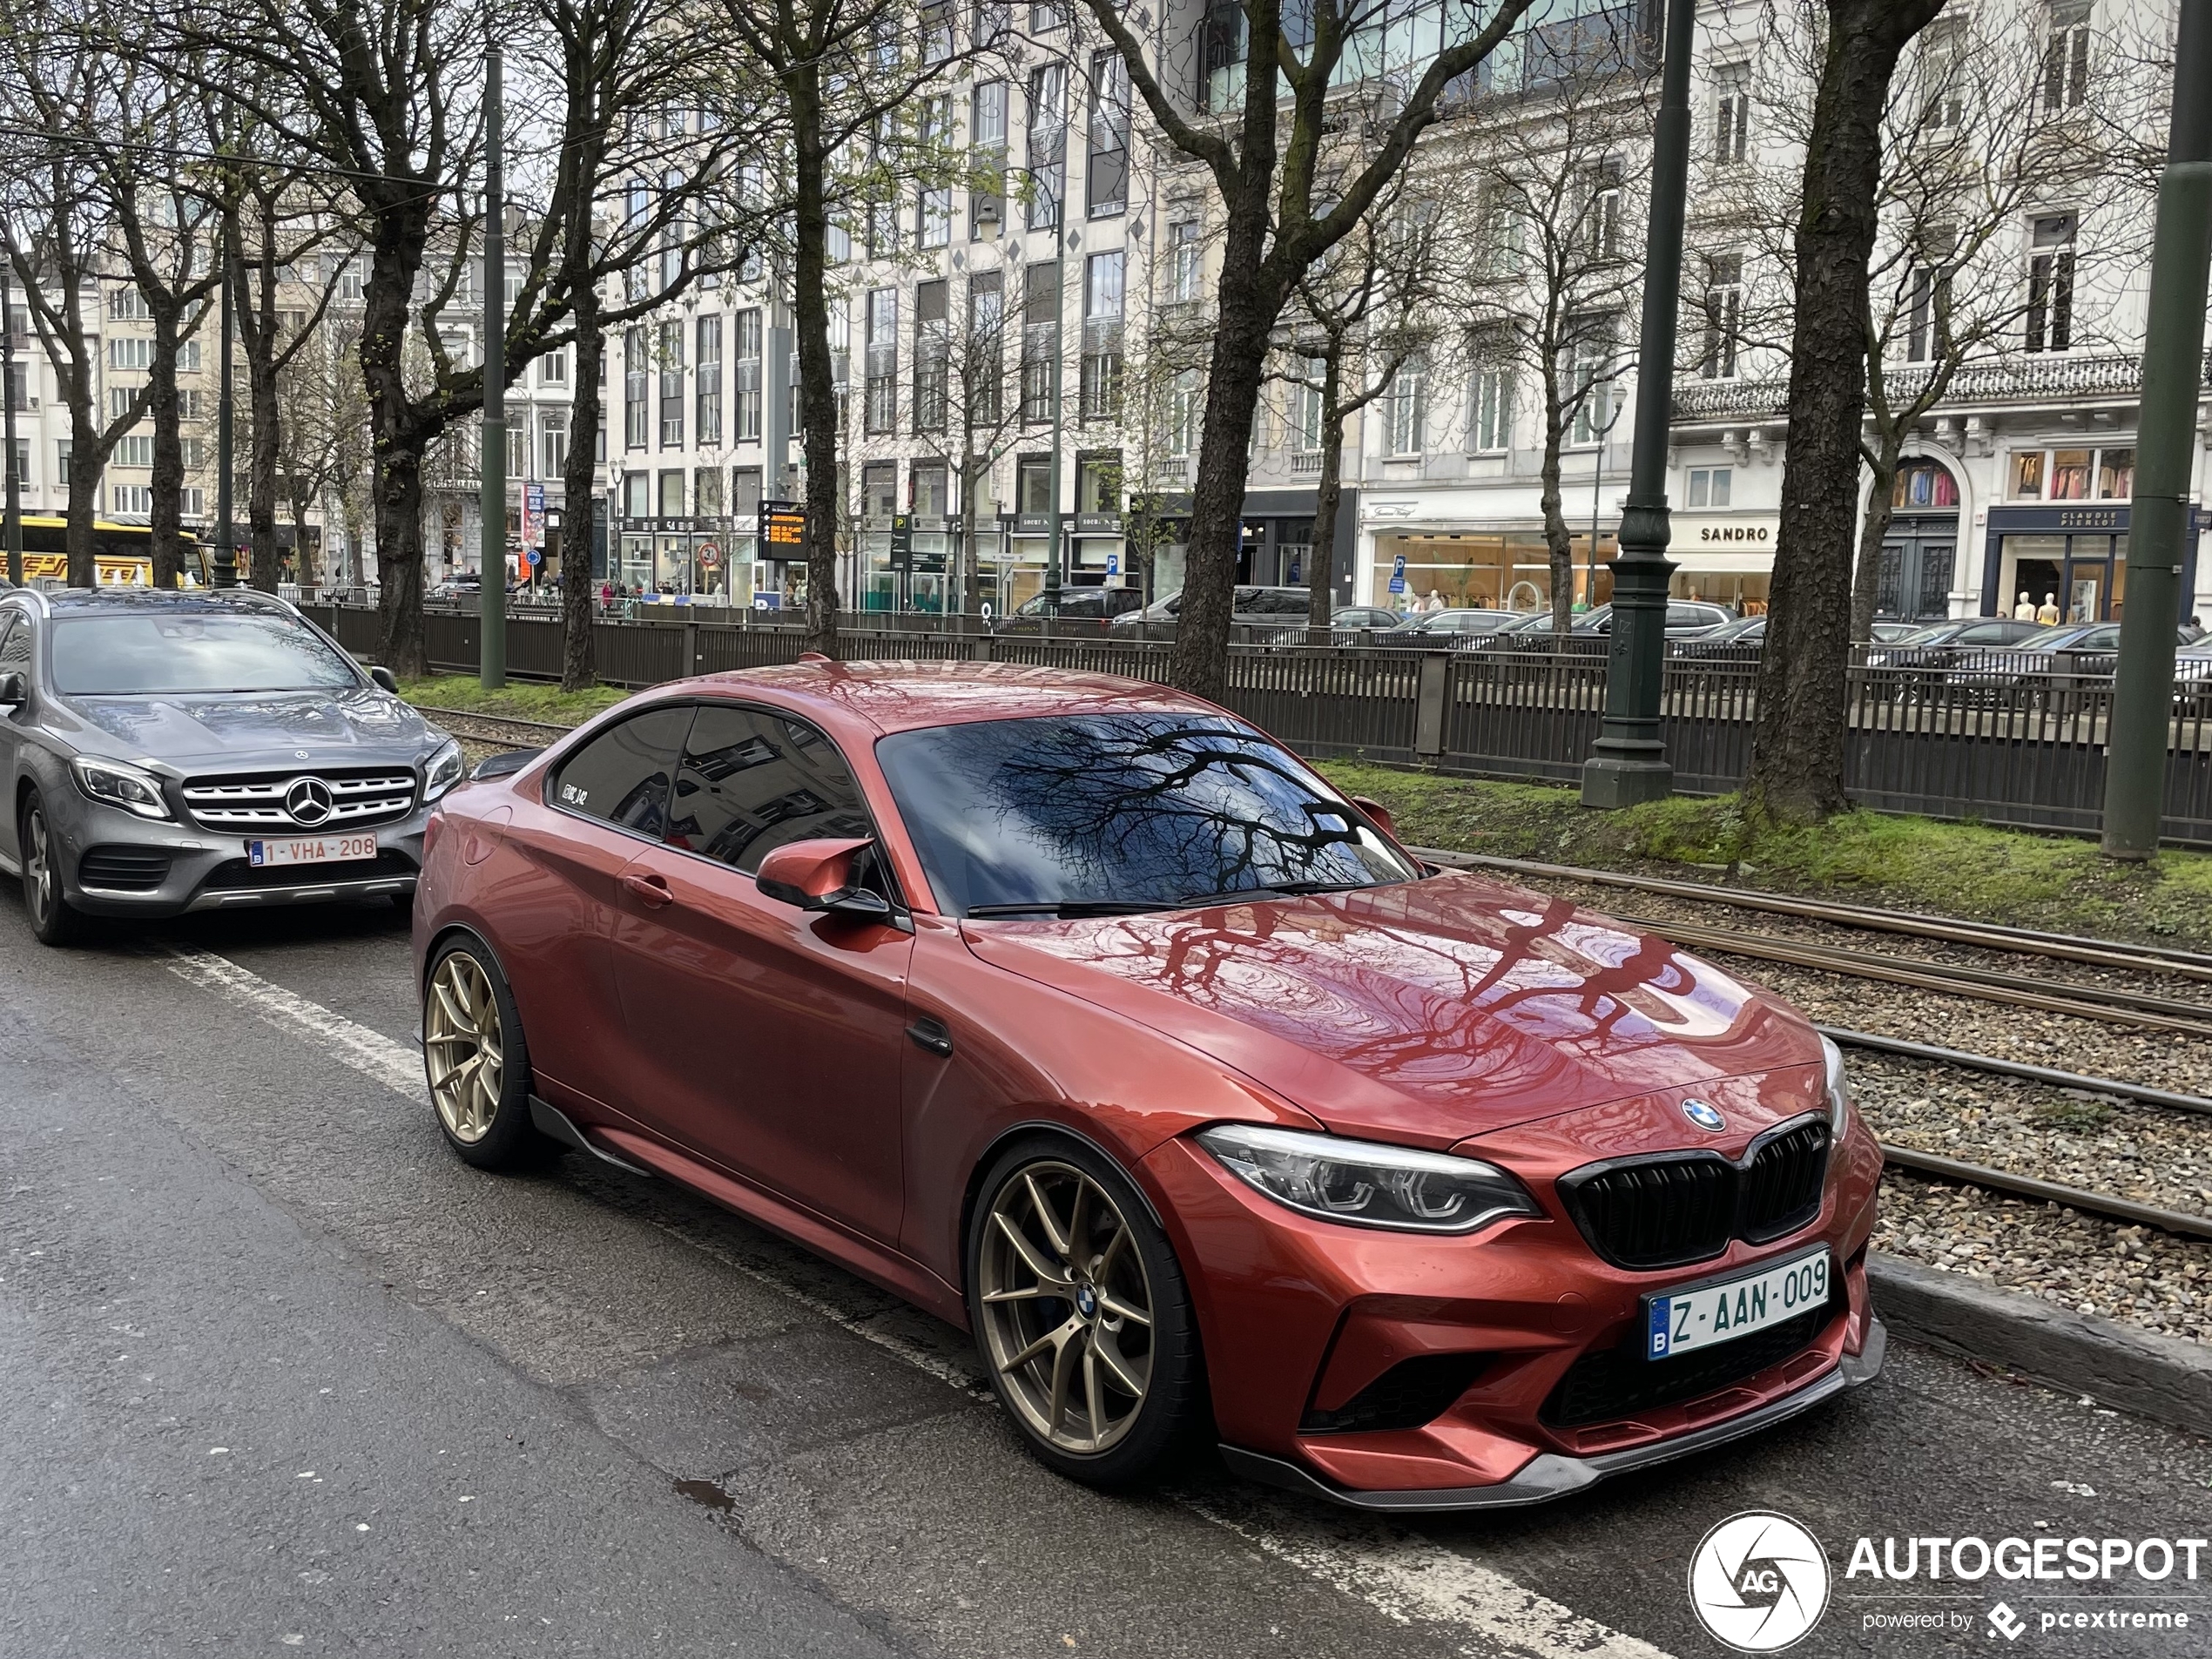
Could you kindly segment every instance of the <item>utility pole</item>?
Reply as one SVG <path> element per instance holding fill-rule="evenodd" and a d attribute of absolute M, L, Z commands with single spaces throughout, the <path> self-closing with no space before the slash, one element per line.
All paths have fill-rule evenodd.
<path fill-rule="evenodd" d="M 1665 485 L 1689 143 L 1689 78 L 1694 27 L 1694 0 L 1667 0 L 1661 101 L 1656 130 L 1629 493 L 1617 536 L 1603 728 L 1584 767 L 1581 799 L 1585 806 L 1611 809 L 1668 796 L 1673 774 L 1660 732 L 1668 590 L 1675 565 L 1666 556 L 1671 532 Z"/>
<path fill-rule="evenodd" d="M 234 324 L 231 266 L 227 264 L 220 287 L 220 360 L 218 422 L 218 525 L 212 583 L 218 589 L 235 588 L 238 583 L 233 539 L 233 456 L 234 432 L 233 356 Z"/>
<path fill-rule="evenodd" d="M 2143 376 L 2128 552 L 2127 592 L 2108 736 L 2102 852 L 2118 860 L 2148 860 L 2158 847 L 2170 738 L 2174 665 L 2191 507 L 2187 500 L 2203 354 L 2209 262 L 2212 262 L 2212 0 L 2182 0 L 2168 161 L 2160 183 L 2143 361 Z"/>
<path fill-rule="evenodd" d="M 480 682 L 484 690 L 499 690 L 506 682 L 506 481 L 505 366 L 504 327 L 506 304 L 503 251 L 502 58 L 500 46 L 490 44 L 487 60 L 487 160 L 483 245 L 483 393 L 481 444 Z M 592 342 L 583 342 L 579 349 L 592 349 Z"/>
<path fill-rule="evenodd" d="M 1046 631 L 1060 611 L 1064 545 L 1061 503 L 1063 430 L 1062 388 L 1065 345 L 1068 238 L 1066 223 L 1069 193 L 1068 159 L 1074 88 L 1071 65 L 1064 65 L 1060 114 L 1062 131 L 1058 187 L 1053 202 L 1055 239 L 1055 323 L 1051 370 L 1052 425 L 1050 486 L 1050 528 L 1044 587 Z"/>
<path fill-rule="evenodd" d="M 24 579 L 20 489 L 21 482 L 16 430 L 14 330 L 12 307 L 13 271 L 0 266 L 0 398 L 4 398 L 5 486 L 4 522 L 6 577 L 9 586 L 22 586 Z"/>

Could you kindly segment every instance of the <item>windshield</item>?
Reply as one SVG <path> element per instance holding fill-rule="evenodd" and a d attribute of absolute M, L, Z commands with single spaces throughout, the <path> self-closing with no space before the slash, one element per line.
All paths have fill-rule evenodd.
<path fill-rule="evenodd" d="M 2082 631 L 2077 624 L 2040 630 L 2013 642 L 2017 649 L 2030 651 L 2054 650 Z"/>
<path fill-rule="evenodd" d="M 299 619 L 275 613 L 198 612 L 181 609 L 61 618 L 52 630 L 52 670 L 57 691 L 78 695 L 179 693 L 355 688 L 361 681 L 351 664 Z"/>
<path fill-rule="evenodd" d="M 893 735 L 878 743 L 878 758 L 941 907 L 950 914 L 1076 914 L 1170 908 L 1242 895 L 1357 887 L 1417 879 L 1420 873 L 1291 756 L 1224 716 L 1131 713 L 1046 718 L 931 727 Z"/>
<path fill-rule="evenodd" d="M 1946 623 L 1930 625 L 1908 633 L 1894 643 L 1905 645 L 1917 645 L 1940 643 L 1949 637 L 1956 630 L 1953 624 Z"/>

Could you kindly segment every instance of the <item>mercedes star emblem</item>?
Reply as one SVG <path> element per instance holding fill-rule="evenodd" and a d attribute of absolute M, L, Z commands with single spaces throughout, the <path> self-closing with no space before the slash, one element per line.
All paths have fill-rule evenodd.
<path fill-rule="evenodd" d="M 333 815 L 334 798 L 328 786 L 320 779 L 305 777 L 294 780 L 288 787 L 285 798 L 286 810 L 293 821 L 304 826 L 316 826 L 325 822 Z"/>

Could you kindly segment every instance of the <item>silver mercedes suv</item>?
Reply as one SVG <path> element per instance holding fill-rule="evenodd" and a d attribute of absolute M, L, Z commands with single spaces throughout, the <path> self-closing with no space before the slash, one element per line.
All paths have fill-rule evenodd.
<path fill-rule="evenodd" d="M 82 931 L 86 914 L 153 918 L 224 907 L 412 895 L 429 806 L 462 776 L 462 748 L 396 696 L 388 672 L 361 668 L 333 639 L 281 600 L 254 591 L 10 590 L 0 595 L 0 774 L 7 791 L 0 819 L 0 869 L 22 875 L 28 919 L 42 941 L 63 945 Z"/>

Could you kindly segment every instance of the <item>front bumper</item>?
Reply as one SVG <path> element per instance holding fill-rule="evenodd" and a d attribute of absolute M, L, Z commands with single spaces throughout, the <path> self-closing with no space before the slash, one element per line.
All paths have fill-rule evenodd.
<path fill-rule="evenodd" d="M 1832 1155 L 1820 1213 L 1800 1231 L 1678 1270 L 1634 1272 L 1602 1262 L 1557 1204 L 1550 1177 L 1590 1157 L 1571 1148 L 1548 1164 L 1538 1134 L 1494 1137 L 1523 1156 L 1496 1157 L 1529 1182 L 1546 1213 L 1460 1238 L 1379 1232 L 1308 1219 L 1254 1194 L 1186 1137 L 1158 1147 L 1143 1164 L 1187 1271 L 1200 1319 L 1219 1438 L 1227 1460 L 1252 1477 L 1365 1508 L 1409 1510 L 1503 1507 L 1545 1501 L 1627 1469 L 1665 1461 L 1755 1433 L 1860 1385 L 1879 1371 L 1885 1341 L 1871 1305 L 1864 1267 L 1881 1167 L 1878 1146 L 1857 1121 Z M 1690 1365 L 1672 1381 L 1642 1371 L 1642 1294 L 1748 1271 L 1818 1244 L 1828 1245 L 1837 1273 L 1830 1300 L 1791 1335 L 1747 1339 L 1741 1369 Z M 1433 1396 L 1420 1393 L 1424 1376 L 1445 1379 Z M 1417 1400 L 1393 1416 L 1392 1401 Z"/>
<path fill-rule="evenodd" d="M 1579 1492 L 1609 1476 L 1677 1460 L 1762 1432 L 1874 1379 L 1886 1355 L 1886 1328 L 1874 1317 L 1860 1352 L 1844 1355 L 1838 1366 L 1797 1391 L 1737 1416 L 1676 1436 L 1614 1453 L 1579 1457 L 1541 1452 L 1512 1476 L 1494 1485 L 1456 1488 L 1363 1491 L 1342 1487 L 1323 1480 L 1298 1463 L 1224 1444 L 1218 1448 L 1229 1467 L 1247 1478 L 1351 1507 L 1398 1514 L 1445 1512 L 1515 1507 L 1549 1501 Z"/>
<path fill-rule="evenodd" d="M 412 894 L 421 867 L 423 832 L 431 807 L 421 806 L 404 818 L 362 829 L 376 836 L 379 856 L 374 861 L 254 869 L 248 860 L 246 838 L 234 832 L 209 831 L 186 821 L 146 819 L 71 791 L 57 792 L 49 810 L 62 847 L 63 890 L 71 906 L 87 914 L 152 920 L 208 910 L 320 903 Z M 115 885 L 108 877 L 118 871 L 131 876 L 130 885 Z M 145 874 L 158 868 L 159 880 L 147 883 Z"/>

